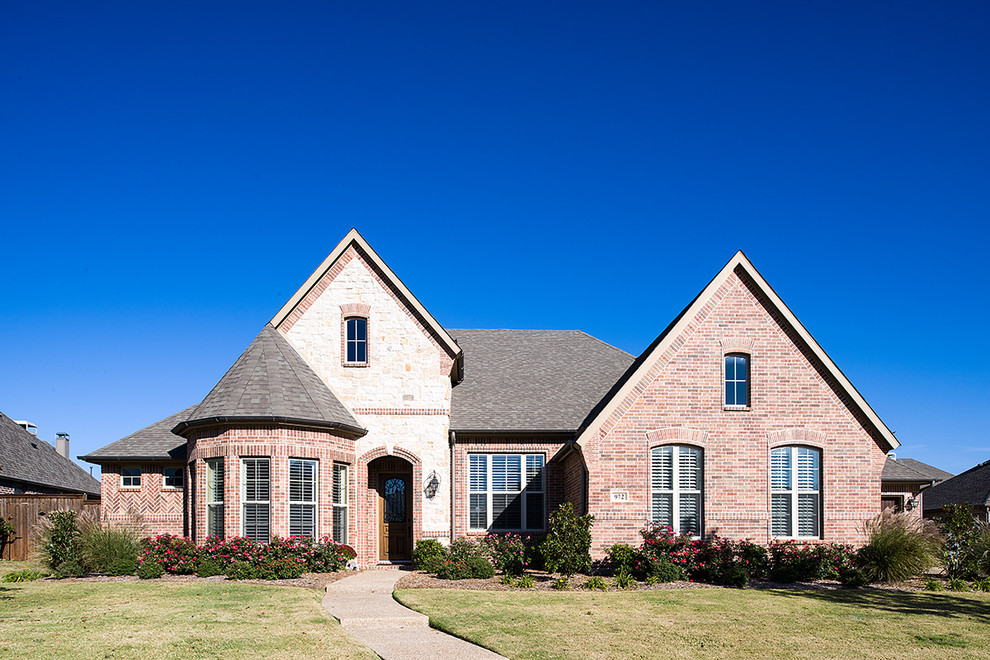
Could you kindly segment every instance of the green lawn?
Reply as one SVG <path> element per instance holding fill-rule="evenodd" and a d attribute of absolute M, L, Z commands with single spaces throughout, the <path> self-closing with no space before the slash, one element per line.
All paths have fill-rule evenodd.
<path fill-rule="evenodd" d="M 414 589 L 395 592 L 398 601 L 429 616 L 432 626 L 480 644 L 511 658 L 766 658 L 770 657 L 811 658 L 990 658 L 990 594 L 907 593 L 866 590 L 751 590 L 715 589 L 655 590 L 598 593 L 582 592 L 500 592 Z"/>
<path fill-rule="evenodd" d="M 28 583 L 0 583 L 0 658 L 253 658 L 375 658 L 374 654 L 348 636 L 333 618 L 326 614 L 319 603 L 323 592 L 299 588 L 241 584 L 229 582 L 128 582 L 106 583 L 59 581 L 44 581 Z"/>

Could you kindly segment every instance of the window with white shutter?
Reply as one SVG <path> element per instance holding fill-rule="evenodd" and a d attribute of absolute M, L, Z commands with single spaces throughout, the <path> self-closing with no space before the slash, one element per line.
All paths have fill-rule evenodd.
<path fill-rule="evenodd" d="M 545 526 L 545 495 L 544 456 L 537 454 L 470 454 L 469 459 L 469 527 L 473 530 L 510 531 L 543 530 Z"/>
<path fill-rule="evenodd" d="M 318 468 L 317 461 L 313 460 L 290 459 L 289 464 L 289 536 L 316 537 L 317 497 L 317 474 Z"/>
<path fill-rule="evenodd" d="M 667 445 L 654 448 L 651 452 L 651 521 L 669 527 L 676 533 L 700 537 L 703 530 L 703 451 L 699 448 L 682 445 Z"/>
<path fill-rule="evenodd" d="M 771 449 L 771 534 L 776 537 L 797 538 L 821 538 L 821 451 L 815 448 L 800 446 L 790 446 Z"/>
<path fill-rule="evenodd" d="M 333 467 L 332 502 L 333 514 L 333 541 L 342 544 L 348 544 L 348 465 L 334 462 Z"/>
<path fill-rule="evenodd" d="M 207 459 L 207 484 L 206 488 L 207 516 L 207 535 L 220 539 L 224 539 L 224 458 Z"/>
<path fill-rule="evenodd" d="M 270 458 L 243 458 L 242 463 L 242 480 L 243 486 L 242 503 L 242 535 L 256 542 L 267 543 L 270 539 Z"/>

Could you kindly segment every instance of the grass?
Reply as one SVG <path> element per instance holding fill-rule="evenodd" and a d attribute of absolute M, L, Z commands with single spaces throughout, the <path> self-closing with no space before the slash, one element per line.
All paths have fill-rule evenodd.
<path fill-rule="evenodd" d="M 405 590 L 395 593 L 400 602 L 429 616 L 433 626 L 479 644 L 511 658 L 757 658 L 774 657 L 805 658 L 990 658 L 986 637 L 990 624 L 990 596 L 984 594 L 924 593 L 869 590 L 771 590 L 687 589 L 625 592 L 499 592 L 440 590 Z"/>
<path fill-rule="evenodd" d="M 7 658 L 218 658 L 375 658 L 374 654 L 347 635 L 321 607 L 321 592 L 298 588 L 214 582 L 119 582 L 113 583 L 44 581 L 0 585 L 0 657 Z M 22 562 L 3 562 L 2 571 Z"/>

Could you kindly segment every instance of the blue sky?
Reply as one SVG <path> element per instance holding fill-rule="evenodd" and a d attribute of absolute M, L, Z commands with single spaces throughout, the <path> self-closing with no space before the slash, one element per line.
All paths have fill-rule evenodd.
<path fill-rule="evenodd" d="M 347 231 L 354 225 L 444 326 L 580 329 L 637 355 L 736 251 L 742 248 L 903 443 L 899 453 L 957 472 L 990 458 L 990 397 L 983 343 L 990 320 L 986 268 L 990 237 L 990 4 L 980 1 L 708 3 L 251 3 L 11 2 L 4 3 L 0 25 L 0 303 L 0 412 L 37 423 L 44 439 L 69 431 L 74 455 L 87 453 L 199 400 Z"/>

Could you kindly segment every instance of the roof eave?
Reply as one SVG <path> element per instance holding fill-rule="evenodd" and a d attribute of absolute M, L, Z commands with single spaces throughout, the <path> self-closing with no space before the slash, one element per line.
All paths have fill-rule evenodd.
<path fill-rule="evenodd" d="M 192 420 L 187 420 L 179 423 L 172 429 L 172 433 L 182 436 L 192 430 L 217 427 L 236 427 L 250 425 L 273 425 L 277 427 L 284 427 L 335 431 L 342 436 L 354 439 L 362 437 L 368 433 L 367 429 L 340 422 L 336 422 L 279 416 L 214 416 Z"/>
<path fill-rule="evenodd" d="M 86 455 L 77 457 L 81 460 L 99 465 L 107 463 L 115 463 L 125 461 L 164 462 L 183 462 L 186 457 L 176 457 L 156 455 L 157 456 L 137 455 Z"/>

